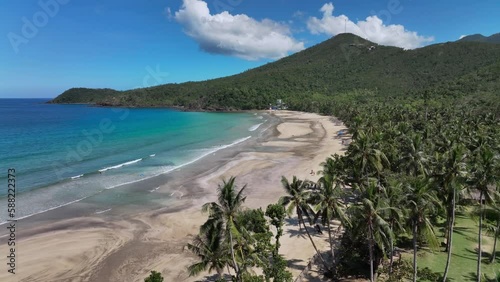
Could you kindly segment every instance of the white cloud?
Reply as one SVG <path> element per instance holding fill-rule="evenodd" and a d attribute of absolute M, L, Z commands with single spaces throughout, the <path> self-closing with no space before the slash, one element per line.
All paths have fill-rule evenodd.
<path fill-rule="evenodd" d="M 370 16 L 363 20 L 355 22 L 351 21 L 346 15 L 333 16 L 334 7 L 332 3 L 327 3 L 322 6 L 320 10 L 323 14 L 323 18 L 310 17 L 307 23 L 307 27 L 312 34 L 326 34 L 334 36 L 345 31 L 355 34 L 376 43 L 383 45 L 395 46 L 407 49 L 412 49 L 423 46 L 426 43 L 434 41 L 434 37 L 419 36 L 416 32 L 406 30 L 404 26 L 395 24 L 385 25 L 379 17 L 375 16 Z"/>
<path fill-rule="evenodd" d="M 462 35 L 458 38 L 460 39 L 464 39 L 462 38 L 469 36 L 467 35 Z"/>
<path fill-rule="evenodd" d="M 244 14 L 232 15 L 226 11 L 216 14 L 211 14 L 206 2 L 201 0 L 183 0 L 183 5 L 180 10 L 175 13 L 175 18 L 184 28 L 184 32 L 198 42 L 201 49 L 210 53 L 229 55 L 238 57 L 249 60 L 255 60 L 267 58 L 276 59 L 286 56 L 291 52 L 296 52 L 304 49 L 304 43 L 296 40 L 291 36 L 291 32 L 288 26 L 268 19 L 264 19 L 260 21 L 254 19 Z"/>

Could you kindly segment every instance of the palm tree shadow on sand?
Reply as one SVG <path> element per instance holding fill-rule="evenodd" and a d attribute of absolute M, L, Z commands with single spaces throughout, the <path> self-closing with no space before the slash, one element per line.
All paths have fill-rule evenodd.
<path fill-rule="evenodd" d="M 289 234 L 289 237 L 295 237 L 306 238 L 307 234 L 303 227 L 299 229 L 299 223 L 297 218 L 286 218 L 285 221 L 291 228 L 286 230 L 286 234 Z M 311 235 L 311 236 L 316 237 L 317 235 L 321 235 L 313 226 L 307 225 L 308 230 Z"/>
<path fill-rule="evenodd" d="M 214 274 L 212 275 L 206 276 L 202 279 L 200 280 L 196 280 L 196 282 L 210 282 L 217 281 L 218 277 L 219 278 L 218 274 Z M 232 276 L 228 274 L 224 274 L 222 278 L 225 281 L 231 281 Z"/>

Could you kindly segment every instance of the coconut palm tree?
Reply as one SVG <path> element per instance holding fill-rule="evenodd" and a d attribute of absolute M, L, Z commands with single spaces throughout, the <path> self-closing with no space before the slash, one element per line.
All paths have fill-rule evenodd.
<path fill-rule="evenodd" d="M 287 215 L 290 216 L 295 212 L 298 218 L 299 224 L 299 229 L 302 224 L 312 245 L 325 267 L 328 268 L 328 266 L 323 258 L 319 252 L 316 245 L 309 232 L 305 224 L 304 217 L 306 217 L 310 223 L 314 215 L 314 212 L 309 204 L 311 191 L 309 189 L 310 182 L 300 180 L 294 175 L 291 184 L 286 177 L 282 176 L 281 182 L 283 187 L 287 194 L 286 196 L 282 196 L 279 201 L 286 209 Z"/>
<path fill-rule="evenodd" d="M 437 154 L 437 160 L 439 164 L 438 172 L 433 176 L 441 187 L 441 196 L 447 211 L 447 260 L 443 277 L 443 281 L 446 281 L 451 259 L 453 232 L 455 221 L 455 215 L 457 199 L 458 195 L 462 189 L 463 181 L 466 175 L 466 165 L 465 161 L 466 157 L 464 145 L 453 145 L 450 149 L 443 154 Z"/>
<path fill-rule="evenodd" d="M 369 186 L 369 176 L 373 171 L 379 176 L 384 167 L 389 166 L 389 162 L 385 154 L 377 148 L 375 143 L 371 141 L 370 137 L 363 132 L 364 131 L 359 131 L 357 136 L 354 141 L 349 147 L 347 154 L 352 162 L 353 162 L 355 167 L 354 171 L 356 171 L 361 175 L 365 177 L 366 181 L 366 186 Z M 359 183 L 361 184 L 360 178 Z"/>
<path fill-rule="evenodd" d="M 390 207 L 403 207 L 404 200 L 405 195 L 403 193 L 402 184 L 398 183 L 394 180 L 390 180 L 385 192 L 387 198 L 387 202 Z M 401 208 L 402 209 L 388 209 L 386 213 L 384 214 L 384 218 L 388 221 L 391 229 L 394 234 L 398 232 L 405 232 L 403 224 L 403 221 L 405 209 Z M 389 274 L 392 274 L 392 270 L 394 254 L 394 240 L 392 240 L 390 247 L 390 255 Z"/>
<path fill-rule="evenodd" d="M 239 264 L 240 275 L 252 275 L 253 273 L 252 268 L 258 266 L 263 267 L 267 264 L 269 256 L 270 240 L 272 233 L 269 232 L 267 221 L 264 216 L 264 212 L 260 209 L 247 209 L 236 213 L 235 226 L 238 232 L 238 236 L 235 236 L 235 243 L 234 245 L 235 255 Z"/>
<path fill-rule="evenodd" d="M 219 185 L 217 190 L 218 194 L 218 201 L 204 204 L 202 207 L 202 211 L 209 212 L 209 220 L 202 227 L 202 231 L 207 225 L 209 226 L 219 221 L 223 223 L 221 231 L 224 230 L 224 235 L 228 237 L 230 252 L 234 270 L 235 270 L 237 279 L 240 279 L 240 271 L 235 257 L 233 236 L 239 236 L 238 230 L 236 227 L 236 215 L 242 210 L 244 201 L 247 198 L 243 196 L 243 192 L 246 187 L 246 185 L 236 192 L 235 177 L 231 177 L 228 181 L 224 180 L 222 185 Z"/>
<path fill-rule="evenodd" d="M 495 192 L 493 187 L 500 178 L 499 173 L 499 168 L 497 165 L 497 160 L 495 157 L 493 152 L 487 147 L 481 147 L 473 162 L 470 178 L 468 182 L 479 192 L 479 216 L 478 239 L 477 277 L 478 282 L 480 282 L 481 276 L 482 243 L 483 213 L 483 199 L 488 203 L 492 202 L 493 196 Z"/>
<path fill-rule="evenodd" d="M 330 224 L 333 219 L 339 219 L 342 225 L 348 224 L 348 220 L 344 212 L 345 207 L 342 198 L 342 185 L 336 175 L 325 175 L 318 180 L 319 192 L 313 194 L 312 202 L 315 203 L 316 214 L 315 219 L 319 217 L 321 218 L 322 225 L 327 227 L 329 238 L 330 248 L 332 259 L 334 259 L 334 251 L 331 227 Z"/>
<path fill-rule="evenodd" d="M 493 247 L 490 258 L 490 263 L 494 263 L 496 258 L 496 247 L 498 238 L 500 235 L 500 194 L 496 192 L 493 196 L 493 201 L 486 204 L 481 210 L 478 206 L 471 214 L 478 219 L 482 213 L 484 220 L 482 224 L 484 229 L 486 227 L 486 232 L 491 235 L 494 239 Z"/>
<path fill-rule="evenodd" d="M 419 134 L 414 134 L 410 137 L 406 138 L 399 163 L 402 171 L 405 171 L 407 175 L 418 176 L 416 175 L 427 174 L 426 165 L 427 159 L 424 152 L 423 145 L 423 141 Z"/>
<path fill-rule="evenodd" d="M 352 217 L 351 222 L 356 223 L 355 229 L 359 230 L 356 232 L 365 232 L 367 237 L 370 263 L 370 281 L 374 282 L 374 248 L 377 247 L 385 254 L 385 248 L 390 245 L 393 238 L 393 233 L 388 222 L 384 219 L 383 215 L 391 209 L 395 209 L 397 208 L 388 206 L 384 193 L 382 193 L 380 188 L 373 180 L 364 190 L 360 192 L 359 202 L 352 206 L 350 213 Z"/>
<path fill-rule="evenodd" d="M 428 179 L 423 176 L 411 179 L 405 183 L 404 188 L 406 197 L 405 205 L 408 209 L 409 215 L 409 224 L 412 230 L 413 242 L 413 281 L 417 282 L 417 245 L 418 237 L 423 237 L 428 244 L 433 248 L 437 248 L 439 245 L 430 217 L 432 215 L 438 210 L 440 203 L 435 192 L 432 189 L 429 179 Z"/>
<path fill-rule="evenodd" d="M 491 218 L 495 218 L 493 222 L 487 226 L 488 228 L 487 230 L 489 234 L 491 234 L 494 238 L 493 248 L 492 251 L 490 259 L 490 263 L 494 263 L 496 258 L 496 251 L 497 241 L 500 236 L 500 201 L 497 201 L 497 204 L 490 205 L 485 208 L 485 210 L 483 210 L 483 214 L 487 217 Z"/>
<path fill-rule="evenodd" d="M 345 171 L 344 159 L 345 157 L 335 154 L 327 158 L 324 162 L 320 163 L 320 166 L 323 168 L 317 173 L 324 175 L 336 175 L 339 180 L 344 178 L 346 176 L 341 174 Z"/>
<path fill-rule="evenodd" d="M 187 245 L 187 248 L 197 256 L 200 260 L 200 261 L 188 267 L 189 276 L 194 276 L 207 269 L 210 272 L 215 269 L 220 279 L 224 269 L 230 262 L 230 254 L 228 246 L 224 237 L 223 226 L 223 221 L 213 221 L 212 224 L 205 226 L 206 227 L 203 232 L 202 232 L 194 238 L 193 242 Z"/>

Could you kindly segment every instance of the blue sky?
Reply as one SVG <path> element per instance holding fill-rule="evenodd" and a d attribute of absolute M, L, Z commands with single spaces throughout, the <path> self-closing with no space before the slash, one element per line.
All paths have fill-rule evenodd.
<path fill-rule="evenodd" d="M 0 2 L 0 35 L 0 97 L 54 97 L 72 87 L 86 87 L 126 89 L 169 83 L 204 80 L 238 73 L 314 45 L 344 31 L 355 33 L 380 44 L 397 46 L 410 49 L 436 43 L 456 40 L 462 35 L 481 33 L 487 36 L 500 31 L 500 2 L 493 0 L 474 1 L 466 0 L 445 1 L 415 0 L 333 0 L 329 1 L 313 0 L 145 0 L 141 1 L 115 0 L 102 1 L 92 0 L 52 0 L 24 1 L 6 0 Z"/>

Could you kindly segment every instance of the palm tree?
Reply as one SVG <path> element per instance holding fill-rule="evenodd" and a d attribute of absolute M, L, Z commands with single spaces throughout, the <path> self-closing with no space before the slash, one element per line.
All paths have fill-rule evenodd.
<path fill-rule="evenodd" d="M 264 216 L 264 212 L 260 209 L 247 209 L 236 213 L 235 226 L 238 232 L 238 236 L 235 237 L 235 246 L 234 244 L 235 255 L 239 263 L 239 269 L 240 275 L 252 274 L 252 268 L 256 266 L 265 266 L 269 254 L 262 241 L 266 237 L 262 234 L 269 234 L 269 241 L 271 235 L 270 235 L 266 220 Z"/>
<path fill-rule="evenodd" d="M 321 217 L 322 224 L 327 226 L 332 260 L 334 259 L 334 251 L 332 235 L 330 223 L 333 219 L 339 219 L 342 224 L 348 224 L 348 221 L 344 213 L 344 204 L 341 198 L 341 184 L 338 178 L 334 175 L 325 175 L 318 180 L 319 192 L 314 194 L 312 201 L 316 204 L 315 208 L 317 212 L 315 218 Z"/>
<path fill-rule="evenodd" d="M 370 172 L 376 172 L 379 176 L 384 167 L 389 166 L 389 162 L 385 154 L 377 148 L 375 143 L 362 131 L 359 131 L 358 134 L 349 148 L 348 155 L 353 162 L 356 168 L 355 171 L 362 175 L 366 178 L 366 185 L 369 186 L 369 178 Z M 359 183 L 361 184 L 360 178 Z"/>
<path fill-rule="evenodd" d="M 300 180 L 294 175 L 291 184 L 286 177 L 282 176 L 282 185 L 288 195 L 282 196 L 279 201 L 286 209 L 288 216 L 291 216 L 294 212 L 298 217 L 299 225 L 299 229 L 302 224 L 312 245 L 325 267 L 328 268 L 327 264 L 319 252 L 314 241 L 311 236 L 304 221 L 304 215 L 310 222 L 314 212 L 309 204 L 310 199 L 309 182 Z"/>
<path fill-rule="evenodd" d="M 455 214 L 457 199 L 457 195 L 462 187 L 463 178 L 466 176 L 466 170 L 465 157 L 466 159 L 465 148 L 461 145 L 455 145 L 443 154 L 438 156 L 438 161 L 441 167 L 439 168 L 440 172 L 435 175 L 436 179 L 442 186 L 442 198 L 447 208 L 447 232 L 448 236 L 447 245 L 447 260 L 443 277 L 443 281 L 446 281 L 451 259 L 453 232 L 455 220 Z"/>
<path fill-rule="evenodd" d="M 394 208 L 388 206 L 384 193 L 381 193 L 380 188 L 372 181 L 368 187 L 361 192 L 360 196 L 360 200 L 356 205 L 352 206 L 351 214 L 354 218 L 350 220 L 357 223 L 356 229 L 364 231 L 367 237 L 370 263 L 370 281 L 374 282 L 374 249 L 376 245 L 385 255 L 385 247 L 391 244 L 393 237 L 393 233 L 388 222 L 383 218 L 383 214 Z"/>
<path fill-rule="evenodd" d="M 436 194 L 432 189 L 429 180 L 423 176 L 409 180 L 405 186 L 405 191 L 406 199 L 405 204 L 409 211 L 409 225 L 411 226 L 413 238 L 413 281 L 417 282 L 417 242 L 419 236 L 423 236 L 426 242 L 433 248 L 437 248 L 439 245 L 433 226 L 430 220 L 429 216 L 435 213 L 440 204 Z"/>
<path fill-rule="evenodd" d="M 496 193 L 493 196 L 494 200 L 485 206 L 482 210 L 476 209 L 473 213 L 474 217 L 479 217 L 480 214 L 482 214 L 484 219 L 486 219 L 486 222 L 483 222 L 483 225 L 491 236 L 493 236 L 494 240 L 492 252 L 491 251 L 490 263 L 494 263 L 496 258 L 496 250 L 497 240 L 500 235 L 500 194 Z"/>
<path fill-rule="evenodd" d="M 336 177 L 340 179 L 345 175 L 340 175 L 344 170 L 344 159 L 343 157 L 338 155 L 338 153 L 327 158 L 324 162 L 320 163 L 320 166 L 322 166 L 322 170 L 318 172 L 323 175 L 335 175 L 338 176 Z"/>
<path fill-rule="evenodd" d="M 402 151 L 402 155 L 400 161 L 401 169 L 406 172 L 407 175 L 418 176 L 416 175 L 427 174 L 426 166 L 425 165 L 427 161 L 423 148 L 423 141 L 420 135 L 414 134 L 414 135 L 406 139 L 404 143 L 404 147 Z"/>
<path fill-rule="evenodd" d="M 225 242 L 224 233 L 220 231 L 223 230 L 223 221 L 217 221 L 212 224 L 206 226 L 205 230 L 195 237 L 192 243 L 187 245 L 187 248 L 202 260 L 188 267 L 189 275 L 194 276 L 208 268 L 209 272 L 215 269 L 218 274 L 219 278 L 221 278 L 224 267 L 229 264 L 230 260 L 228 245 Z"/>
<path fill-rule="evenodd" d="M 402 207 L 403 205 L 404 196 L 401 183 L 397 183 L 393 180 L 394 181 L 389 181 L 389 185 L 386 190 L 387 202 L 390 207 Z M 384 216 L 389 223 L 391 229 L 394 234 L 397 232 L 404 232 L 403 222 L 403 213 L 404 209 L 388 209 Z M 392 274 L 392 270 L 394 254 L 394 240 L 392 240 L 390 247 L 390 255 L 389 274 Z"/>
<path fill-rule="evenodd" d="M 236 214 L 242 210 L 242 206 L 246 198 L 243 196 L 243 192 L 246 187 L 246 185 L 236 192 L 235 181 L 235 177 L 231 177 L 228 181 L 223 180 L 223 184 L 218 186 L 218 201 L 204 204 L 201 211 L 209 211 L 209 219 L 204 226 L 214 224 L 210 222 L 216 222 L 221 221 L 223 225 L 224 234 L 229 237 L 229 247 L 233 264 L 237 279 L 240 279 L 240 273 L 238 265 L 235 258 L 233 236 L 238 236 L 239 233 L 236 227 Z"/>
<path fill-rule="evenodd" d="M 499 178 L 499 169 L 496 164 L 496 159 L 493 152 L 488 147 L 481 147 L 475 159 L 474 157 L 474 162 L 471 173 L 470 184 L 474 186 L 477 191 L 479 191 L 479 216 L 478 239 L 478 248 L 477 271 L 477 276 L 478 282 L 480 282 L 481 276 L 482 243 L 483 212 L 483 198 L 487 203 L 492 202 L 494 190 L 489 188 L 495 185 Z"/>

